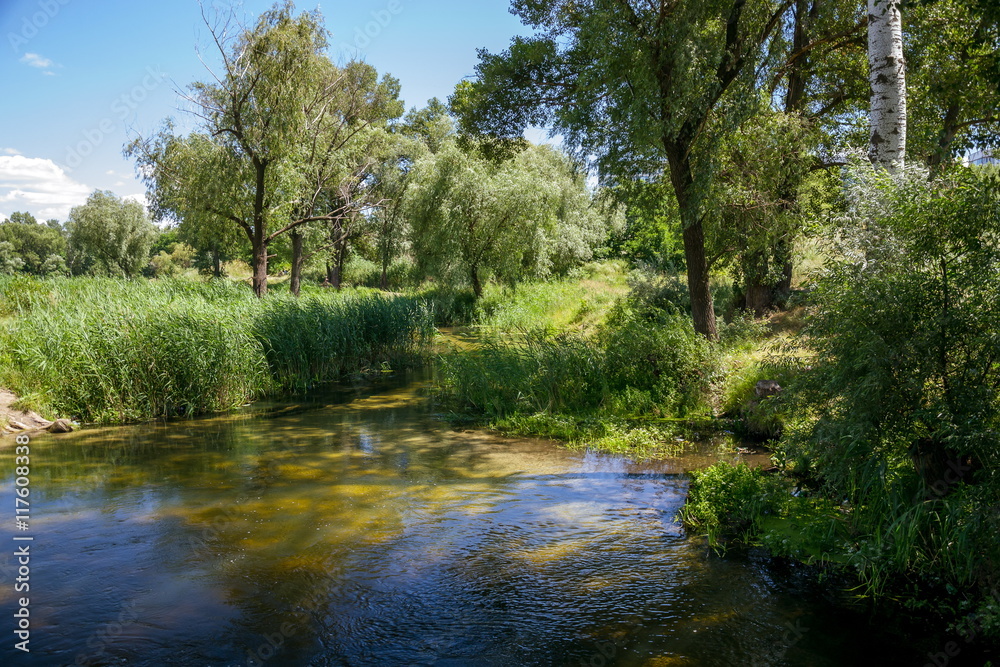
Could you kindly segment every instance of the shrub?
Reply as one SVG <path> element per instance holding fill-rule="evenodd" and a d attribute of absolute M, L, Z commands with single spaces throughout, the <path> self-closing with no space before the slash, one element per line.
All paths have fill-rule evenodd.
<path fill-rule="evenodd" d="M 750 467 L 742 463 L 737 465 L 721 462 L 699 471 L 692 472 L 687 501 L 680 511 L 678 518 L 687 528 L 705 533 L 711 546 L 717 548 L 723 546 L 726 537 L 736 536 L 748 543 L 760 532 L 761 523 L 765 517 L 777 514 L 785 504 L 789 495 L 787 486 L 779 478 L 763 474 L 759 469 Z"/>
<path fill-rule="evenodd" d="M 658 411 L 661 415 L 688 415 L 702 406 L 713 361 L 711 345 L 695 333 L 688 318 L 670 315 L 652 323 L 625 309 L 615 314 L 592 336 L 574 333 L 551 334 L 542 329 L 512 335 L 488 337 L 478 349 L 442 355 L 441 389 L 461 409 L 475 411 L 492 419 L 539 412 L 612 417 L 633 416 L 640 410 Z"/>
<path fill-rule="evenodd" d="M 1000 421 L 1000 191 L 997 180 L 972 169 L 961 169 L 932 182 L 920 171 L 893 177 L 863 167 L 853 173 L 852 207 L 814 294 L 817 305 L 805 334 L 815 354 L 814 369 L 799 375 L 792 392 L 799 400 L 794 410 L 804 417 L 785 436 L 782 454 L 815 474 L 829 498 L 849 501 L 851 530 L 861 538 L 851 558 L 872 594 L 878 594 L 888 578 L 901 575 L 938 578 L 956 585 L 992 585 L 1000 579 L 1000 549 L 996 541 L 996 509 L 1000 495 L 1000 450 L 996 445 Z"/>

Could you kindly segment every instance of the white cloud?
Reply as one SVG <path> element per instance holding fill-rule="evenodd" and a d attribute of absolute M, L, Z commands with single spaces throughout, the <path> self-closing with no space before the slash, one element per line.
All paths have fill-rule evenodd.
<path fill-rule="evenodd" d="M 51 60 L 40 55 L 41 54 L 27 52 L 20 58 L 20 62 L 32 67 L 44 70 L 42 74 L 49 76 L 54 76 L 55 74 L 50 70 L 54 67 L 58 67 L 58 65 Z"/>
<path fill-rule="evenodd" d="M 147 199 L 146 194 L 131 194 L 122 196 L 122 199 L 128 201 L 133 201 L 137 202 L 141 204 L 148 209 L 149 207 L 149 203 Z"/>
<path fill-rule="evenodd" d="M 16 149 L 12 148 L 3 148 L 0 152 L 7 155 L 21 155 L 21 152 Z"/>
<path fill-rule="evenodd" d="M 40 220 L 55 218 L 65 221 L 71 208 L 84 203 L 92 190 L 86 185 L 75 181 L 60 167 L 49 159 L 31 158 L 20 155 L 0 156 L 0 207 L 7 211 L 27 211 Z"/>
<path fill-rule="evenodd" d="M 38 54 L 29 52 L 24 54 L 20 60 L 20 62 L 27 64 L 27 65 L 41 69 L 49 69 L 54 65 L 53 61 Z"/>

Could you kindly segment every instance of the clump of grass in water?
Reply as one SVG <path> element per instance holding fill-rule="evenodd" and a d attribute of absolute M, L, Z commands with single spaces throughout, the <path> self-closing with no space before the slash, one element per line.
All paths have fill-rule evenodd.
<path fill-rule="evenodd" d="M 49 302 L 35 305 L 0 330 L 0 383 L 19 393 L 41 396 L 55 412 L 97 422 L 118 422 L 228 410 L 273 391 L 307 387 L 339 377 L 343 373 L 413 356 L 426 334 L 428 316 L 419 303 L 403 299 L 359 298 L 325 295 L 299 302 L 287 297 L 258 301 L 246 286 L 222 281 L 203 283 L 179 280 L 133 282 L 111 279 L 67 279 L 45 281 Z"/>
<path fill-rule="evenodd" d="M 386 364 L 404 363 L 415 358 L 432 333 L 431 314 L 421 302 L 404 298 L 389 298 L 373 295 L 332 299 L 328 296 L 310 295 L 298 299 L 287 297 L 270 299 L 264 303 L 254 322 L 253 333 L 262 346 L 274 379 L 282 389 L 300 390 L 352 373 L 362 372 Z"/>

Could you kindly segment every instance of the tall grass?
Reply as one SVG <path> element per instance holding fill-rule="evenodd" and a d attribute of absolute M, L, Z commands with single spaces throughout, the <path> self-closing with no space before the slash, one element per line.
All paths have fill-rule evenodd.
<path fill-rule="evenodd" d="M 272 296 L 260 302 L 245 285 L 221 280 L 204 283 L 180 280 L 130 282 L 112 279 L 44 279 L 0 279 L 0 349 L 0 384 L 59 414 L 70 415 L 89 422 L 117 422 L 227 410 L 273 392 L 307 389 L 350 373 L 411 360 L 429 333 L 429 315 L 416 300 L 359 294 L 309 295 L 300 301 L 288 296 Z"/>
<path fill-rule="evenodd" d="M 407 361 L 416 355 L 422 343 L 430 338 L 432 327 L 429 311 L 424 304 L 414 299 L 365 294 L 352 297 L 331 298 L 327 295 L 305 295 L 299 299 L 291 297 L 273 298 L 265 301 L 254 319 L 253 333 L 262 346 L 273 378 L 280 388 L 296 390 L 309 389 L 314 385 L 349 374 L 371 369 L 381 365 Z"/>
<path fill-rule="evenodd" d="M 506 331 L 543 328 L 551 332 L 563 330 L 592 328 L 601 322 L 617 301 L 627 294 L 626 270 L 623 264 L 617 260 L 591 263 L 578 268 L 563 278 L 543 282 L 523 283 L 512 287 L 491 283 L 486 286 L 483 297 L 477 301 L 470 290 L 458 290 L 449 286 L 434 285 L 424 288 L 419 294 L 431 305 L 435 321 L 441 326 L 473 325 Z"/>
<path fill-rule="evenodd" d="M 622 307 L 592 335 L 573 333 L 552 334 L 536 330 L 512 336 L 487 338 L 479 348 L 442 355 L 441 389 L 458 409 L 474 412 L 493 420 L 538 413 L 623 418 L 642 415 L 687 416 L 703 407 L 714 356 L 710 344 L 694 332 L 688 319 L 682 316 L 667 316 L 651 322 Z"/>

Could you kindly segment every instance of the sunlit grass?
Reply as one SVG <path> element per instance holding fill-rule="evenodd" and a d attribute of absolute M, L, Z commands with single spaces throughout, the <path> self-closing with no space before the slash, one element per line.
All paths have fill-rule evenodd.
<path fill-rule="evenodd" d="M 425 308 L 417 300 L 356 293 L 323 293 L 297 299 L 279 293 L 259 301 L 245 284 L 228 281 L 197 282 L 186 280 L 129 281 L 91 278 L 41 280 L 0 278 L 0 300 L 14 316 L 0 330 L 0 384 L 32 400 L 32 407 L 93 422 L 119 422 L 229 410 L 276 391 L 305 390 L 348 374 L 383 369 L 411 360 L 429 336 L 429 319 Z"/>

